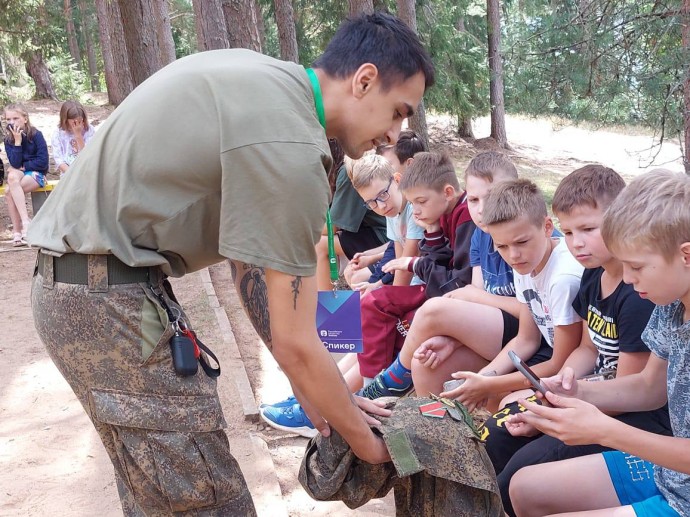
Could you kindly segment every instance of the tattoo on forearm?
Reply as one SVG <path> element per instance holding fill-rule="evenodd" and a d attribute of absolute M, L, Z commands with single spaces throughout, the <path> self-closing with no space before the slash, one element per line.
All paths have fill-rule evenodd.
<path fill-rule="evenodd" d="M 268 306 L 268 298 L 266 281 L 264 268 L 252 265 L 244 265 L 243 269 L 245 272 L 242 276 L 239 288 L 239 292 L 243 302 L 246 311 L 255 329 L 268 348 L 272 350 L 272 339 L 270 327 L 270 320 Z"/>
<path fill-rule="evenodd" d="M 233 282 L 236 282 L 237 278 L 237 267 L 233 261 L 231 260 L 229 260 L 230 265 L 231 269 L 231 274 Z"/>
<path fill-rule="evenodd" d="M 293 309 L 295 309 L 296 311 L 297 298 L 300 292 L 300 290 L 302 283 L 302 278 L 298 276 L 291 282 L 292 291 L 293 295 Z"/>

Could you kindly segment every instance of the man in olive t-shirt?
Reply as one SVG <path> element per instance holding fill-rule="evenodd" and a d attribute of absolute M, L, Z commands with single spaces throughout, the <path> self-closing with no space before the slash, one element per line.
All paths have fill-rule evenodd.
<path fill-rule="evenodd" d="M 138 86 L 112 114 L 77 159 L 30 226 L 29 241 L 41 250 L 31 292 L 35 325 L 54 362 L 74 390 L 98 432 L 112 460 L 125 515 L 254 515 L 253 503 L 223 431 L 224 421 L 206 354 L 194 354 L 194 335 L 164 276 L 180 276 L 228 258 L 242 303 L 257 331 L 291 381 L 296 395 L 320 432 L 327 436 L 333 425 L 365 462 L 380 463 L 390 459 L 384 444 L 369 428 L 371 421 L 358 406 L 383 415 L 387 411 L 350 396 L 336 366 L 321 343 L 315 328 L 316 292 L 314 246 L 323 227 L 328 199 L 327 171 L 331 161 L 326 137 L 337 139 L 348 155 L 355 159 L 378 144 L 396 141 L 403 120 L 411 115 L 434 78 L 433 65 L 414 33 L 396 17 L 379 13 L 345 21 L 312 70 L 243 50 L 223 50 L 197 54 L 172 63 Z"/>

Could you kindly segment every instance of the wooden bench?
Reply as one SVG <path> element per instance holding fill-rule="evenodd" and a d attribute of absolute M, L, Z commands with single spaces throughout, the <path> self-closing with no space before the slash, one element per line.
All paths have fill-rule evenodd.
<path fill-rule="evenodd" d="M 42 187 L 34 191 L 30 192 L 31 196 L 32 206 L 34 216 L 44 203 L 48 196 L 59 182 L 59 180 L 49 180 L 44 187 Z M 0 195 L 5 195 L 7 187 L 8 185 L 4 184 L 0 186 Z"/>

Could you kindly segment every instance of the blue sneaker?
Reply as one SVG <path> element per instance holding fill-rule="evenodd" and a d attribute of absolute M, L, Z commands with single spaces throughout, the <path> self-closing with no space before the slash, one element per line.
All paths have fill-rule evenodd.
<path fill-rule="evenodd" d="M 289 407 L 299 402 L 298 401 L 293 394 L 287 398 L 279 402 L 271 404 L 263 403 L 258 407 L 261 409 L 268 407 L 282 408 L 283 407 Z"/>
<path fill-rule="evenodd" d="M 268 406 L 260 410 L 261 418 L 272 427 L 284 431 L 296 434 L 308 438 L 312 438 L 318 434 L 318 432 L 313 425 L 302 408 L 300 404 L 296 403 L 291 406 L 283 407 Z"/>
<path fill-rule="evenodd" d="M 397 389 L 386 386 L 383 379 L 383 373 L 381 371 L 367 387 L 363 388 L 356 393 L 358 396 L 373 400 L 382 397 L 401 397 L 408 393 L 412 388 L 412 386 Z"/>

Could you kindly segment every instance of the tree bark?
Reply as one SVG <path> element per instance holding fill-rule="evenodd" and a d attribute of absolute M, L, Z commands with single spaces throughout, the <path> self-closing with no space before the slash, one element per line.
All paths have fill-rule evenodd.
<path fill-rule="evenodd" d="M 261 41 L 255 7 L 254 6 L 256 0 L 222 0 L 222 7 L 229 37 L 229 43 L 231 48 L 245 48 L 258 52 L 262 52 Z"/>
<path fill-rule="evenodd" d="M 290 61 L 299 62 L 298 55 L 298 48 L 292 0 L 274 0 L 276 22 L 278 30 L 281 57 L 283 60 Z"/>
<path fill-rule="evenodd" d="M 354 16 L 361 13 L 372 14 L 374 11 L 373 0 L 349 0 L 349 10 L 350 16 Z"/>
<path fill-rule="evenodd" d="M 507 138 L 505 124 L 505 114 L 502 57 L 500 51 L 500 11 L 499 0 L 487 0 L 487 21 L 488 43 L 488 59 L 490 74 L 490 94 L 491 116 L 491 137 L 495 140 L 499 147 L 508 148 Z"/>
<path fill-rule="evenodd" d="M 53 87 L 49 71 L 43 59 L 41 48 L 37 48 L 24 55 L 26 63 L 26 71 L 35 83 L 35 99 L 47 99 L 58 100 L 58 99 Z"/>
<path fill-rule="evenodd" d="M 195 16 L 196 31 L 199 51 L 229 48 L 228 34 L 226 25 L 220 0 L 194 0 L 193 4 Z"/>
<path fill-rule="evenodd" d="M 109 103 L 116 106 L 121 103 L 124 99 L 134 88 L 134 83 L 131 75 L 127 50 L 118 2 L 110 0 L 95 0 L 101 47 L 104 65 L 104 71 Z"/>
<path fill-rule="evenodd" d="M 66 29 L 68 37 L 68 42 L 70 54 L 74 63 L 76 64 L 78 68 L 81 68 L 81 56 L 74 23 L 74 12 L 71 4 L 71 0 L 64 0 L 63 5 L 63 11 L 66 22 Z"/>
<path fill-rule="evenodd" d="M 172 35 L 172 30 L 167 0 L 153 0 L 153 7 L 155 8 L 154 15 L 157 23 L 156 32 L 158 42 L 160 57 L 161 68 L 166 65 L 176 60 L 176 54 L 174 41 Z"/>
<path fill-rule="evenodd" d="M 162 0 L 118 0 L 130 68 L 135 86 L 140 84 L 151 75 L 171 61 L 170 48 L 174 48 L 166 3 Z"/>
<path fill-rule="evenodd" d="M 458 117 L 458 136 L 465 139 L 475 139 L 475 134 L 474 136 L 472 125 L 472 121 L 471 117 Z"/>
<path fill-rule="evenodd" d="M 82 31 L 84 35 L 85 43 L 87 54 L 87 59 L 91 89 L 93 91 L 100 91 L 100 86 L 98 76 L 98 68 L 95 47 L 92 35 L 92 13 L 87 9 L 91 9 L 86 4 L 85 0 L 79 0 L 79 9 L 81 14 L 82 24 Z"/>
<path fill-rule="evenodd" d="M 416 132 L 419 137 L 423 140 L 428 150 L 430 144 L 428 130 L 425 115 L 425 108 L 423 100 L 422 100 L 415 111 L 414 115 L 408 119 L 408 124 L 409 128 Z M 417 28 L 415 0 L 396 0 L 397 10 L 398 17 L 412 29 L 417 35 L 418 31 Z"/>
<path fill-rule="evenodd" d="M 683 0 L 681 23 L 681 32 L 683 51 L 685 57 L 684 61 L 685 65 L 683 86 L 684 96 L 683 116 L 684 122 L 684 167 L 686 174 L 690 174 L 690 62 L 688 58 L 690 57 L 690 0 Z"/>
<path fill-rule="evenodd" d="M 260 4 L 259 0 L 255 0 L 253 3 L 254 7 L 254 13 L 256 20 L 257 27 L 259 38 L 260 48 L 263 49 L 265 48 L 265 27 L 262 8 Z"/>

